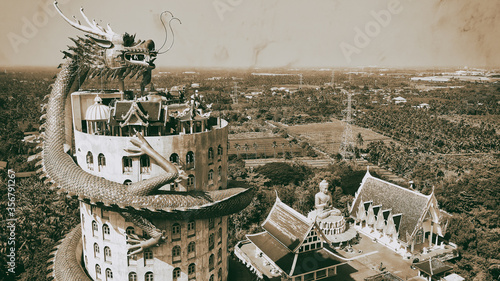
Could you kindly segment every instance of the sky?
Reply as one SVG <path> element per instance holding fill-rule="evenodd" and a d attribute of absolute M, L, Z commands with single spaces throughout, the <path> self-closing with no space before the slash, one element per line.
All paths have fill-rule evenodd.
<path fill-rule="evenodd" d="M 368 66 L 391 67 L 480 67 L 496 68 L 500 66 L 500 1 L 496 0 L 251 0 L 151 0 L 147 1 L 117 0 L 104 1 L 96 0 L 59 0 L 59 7 L 68 18 L 74 15 L 83 22 L 79 9 L 83 6 L 88 17 L 104 24 L 109 23 L 115 32 L 136 34 L 136 39 L 153 40 L 160 47 L 166 35 L 158 17 L 162 11 L 168 10 L 181 20 L 182 24 L 172 22 L 176 41 L 170 51 L 160 56 L 155 62 L 158 67 L 270 68 L 274 67 L 303 68 L 319 67 L 323 68 Z M 62 62 L 62 53 L 72 42 L 67 37 L 83 36 L 83 32 L 77 30 L 70 26 L 56 13 L 51 0 L 22 0 L 18 1 L 4 1 L 0 10 L 0 66 L 56 66 Z"/>

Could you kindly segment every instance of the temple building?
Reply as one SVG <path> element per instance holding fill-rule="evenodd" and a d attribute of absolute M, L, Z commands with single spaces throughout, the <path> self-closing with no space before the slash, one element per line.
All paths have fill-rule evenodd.
<path fill-rule="evenodd" d="M 260 278 L 271 280 L 301 281 L 312 280 L 319 280 L 337 275 L 337 267 L 349 261 L 336 254 L 331 246 L 340 244 L 338 242 L 332 243 L 329 238 L 345 239 L 346 243 L 356 236 L 356 231 L 353 229 L 347 234 L 342 237 L 337 236 L 344 234 L 347 229 L 344 218 L 337 209 L 331 208 L 331 197 L 328 192 L 328 184 L 324 180 L 320 185 L 320 191 L 316 196 L 316 207 L 307 217 L 285 204 L 277 197 L 275 202 L 268 216 L 262 225 L 263 232 L 246 235 L 247 239 L 238 243 L 235 248 L 235 255 Z M 328 235 L 325 235 L 324 231 L 328 231 Z"/>
<path fill-rule="evenodd" d="M 429 255 L 432 251 L 434 253 L 444 254 L 455 249 L 452 243 L 448 244 L 444 239 L 450 215 L 439 209 L 438 203 L 434 194 L 425 195 L 413 190 L 402 187 L 374 177 L 367 171 L 356 194 L 350 210 L 350 215 L 355 221 L 356 229 L 393 250 L 408 258 L 413 254 Z"/>

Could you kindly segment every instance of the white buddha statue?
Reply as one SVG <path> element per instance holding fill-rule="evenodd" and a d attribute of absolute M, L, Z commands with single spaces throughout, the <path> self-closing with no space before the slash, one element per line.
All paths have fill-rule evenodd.
<path fill-rule="evenodd" d="M 316 215 L 318 219 L 324 219 L 330 216 L 340 216 L 341 214 L 340 210 L 337 209 L 332 206 L 332 198 L 328 190 L 329 185 L 327 181 L 323 180 L 319 185 L 320 192 L 315 195 L 315 203 Z"/>

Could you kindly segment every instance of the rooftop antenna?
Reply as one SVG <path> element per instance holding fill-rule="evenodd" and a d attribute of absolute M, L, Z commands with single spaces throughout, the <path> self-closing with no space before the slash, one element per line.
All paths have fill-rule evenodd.
<path fill-rule="evenodd" d="M 355 154 L 354 151 L 355 143 L 351 126 L 354 122 L 352 115 L 352 104 L 356 102 L 352 100 L 353 92 L 347 92 L 348 99 L 343 101 L 344 105 L 348 105 L 346 109 L 341 112 L 345 115 L 343 121 L 345 125 L 344 130 L 342 137 L 342 143 L 341 141 L 339 152 L 344 160 L 354 159 Z"/>

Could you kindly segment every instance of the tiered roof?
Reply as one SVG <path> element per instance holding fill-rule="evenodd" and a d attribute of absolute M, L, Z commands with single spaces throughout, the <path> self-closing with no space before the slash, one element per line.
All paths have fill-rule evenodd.
<path fill-rule="evenodd" d="M 428 203 L 431 199 L 433 195 L 428 196 L 420 193 L 382 180 L 371 176 L 369 172 L 367 172 L 357 193 L 350 211 L 351 216 L 355 216 L 360 204 L 364 204 L 365 211 L 369 210 L 370 205 L 374 205 L 374 209 L 381 205 L 382 210 L 386 210 L 391 209 L 392 216 L 397 229 L 399 228 L 399 240 L 406 242 L 417 226 L 421 217 L 424 213 L 428 206 Z"/>

